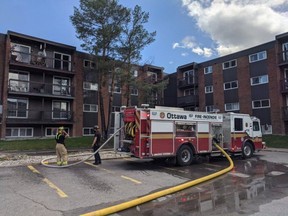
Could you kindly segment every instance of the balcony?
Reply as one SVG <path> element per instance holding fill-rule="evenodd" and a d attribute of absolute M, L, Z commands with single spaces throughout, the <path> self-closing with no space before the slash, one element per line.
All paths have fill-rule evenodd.
<path fill-rule="evenodd" d="M 74 98 L 74 87 L 70 86 L 71 85 L 51 84 L 39 82 L 26 81 L 14 79 L 9 79 L 8 86 L 8 94 L 27 95 L 40 96 L 53 97 Z"/>
<path fill-rule="evenodd" d="M 57 123 L 62 124 L 73 123 L 73 113 L 70 111 L 50 110 L 50 111 L 27 109 L 9 109 L 7 113 L 6 121 L 8 125 L 9 124 L 53 124 Z"/>
<path fill-rule="evenodd" d="M 283 113 L 283 119 L 284 121 L 288 121 L 288 106 L 284 106 L 286 107 L 282 107 Z"/>
<path fill-rule="evenodd" d="M 10 60 L 10 64 L 13 64 L 21 66 L 38 67 L 36 68 L 49 69 L 58 70 L 68 72 L 73 72 L 72 63 L 71 61 L 59 58 L 53 58 L 41 55 L 37 55 L 25 52 L 18 51 L 14 50 L 11 50 Z"/>
<path fill-rule="evenodd" d="M 284 51 L 280 53 L 279 53 L 278 57 L 279 61 L 280 62 L 278 62 L 280 66 L 285 65 L 287 65 L 288 63 L 288 51 Z"/>
<path fill-rule="evenodd" d="M 288 92 L 288 79 L 285 79 L 280 81 L 281 93 L 283 94 L 287 94 Z"/>
<path fill-rule="evenodd" d="M 185 78 L 178 79 L 178 88 L 182 88 L 189 87 L 193 86 L 198 85 L 198 77 L 194 76 L 189 76 L 187 77 L 183 77 Z"/>
<path fill-rule="evenodd" d="M 199 104 L 199 99 L 198 95 L 187 95 L 189 96 L 185 96 L 179 97 L 177 99 L 177 106 L 181 107 L 190 106 L 198 106 Z"/>

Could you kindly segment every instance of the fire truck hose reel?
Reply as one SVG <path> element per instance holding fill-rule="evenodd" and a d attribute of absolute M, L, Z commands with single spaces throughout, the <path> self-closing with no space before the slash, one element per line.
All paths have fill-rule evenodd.
<path fill-rule="evenodd" d="M 94 216 L 107 215 L 122 211 L 129 208 L 133 207 L 158 198 L 161 197 L 174 193 L 207 181 L 220 176 L 232 170 L 234 166 L 234 164 L 232 160 L 228 154 L 219 146 L 216 144 L 214 144 L 224 155 L 227 158 L 230 163 L 229 167 L 219 171 L 192 181 L 188 182 L 154 193 L 129 201 L 120 204 L 105 208 L 92 212 L 80 215 L 83 216 Z"/>
<path fill-rule="evenodd" d="M 89 156 L 80 161 L 70 164 L 62 166 L 55 165 L 51 165 L 47 164 L 47 161 L 57 158 L 55 156 L 43 159 L 40 163 L 46 167 L 53 168 L 65 168 L 77 165 L 84 162 L 88 160 L 92 157 L 104 147 L 112 138 L 113 137 L 124 127 L 122 127 L 117 130 L 116 130 L 114 134 L 109 137 L 96 151 L 90 154 L 88 154 Z M 74 155 L 68 157 L 76 157 L 83 156 L 83 154 L 77 154 L 79 155 Z M 85 155 L 87 155 L 86 153 Z"/>

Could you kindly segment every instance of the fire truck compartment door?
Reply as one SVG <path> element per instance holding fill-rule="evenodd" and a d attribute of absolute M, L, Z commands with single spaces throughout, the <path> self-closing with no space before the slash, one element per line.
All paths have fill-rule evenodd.
<path fill-rule="evenodd" d="M 155 121 L 151 121 L 151 128 L 150 145 L 150 149 L 151 155 L 156 156 L 169 155 L 173 154 L 174 150 L 173 128 L 173 122 L 171 121 L 161 121 L 153 120 Z"/>

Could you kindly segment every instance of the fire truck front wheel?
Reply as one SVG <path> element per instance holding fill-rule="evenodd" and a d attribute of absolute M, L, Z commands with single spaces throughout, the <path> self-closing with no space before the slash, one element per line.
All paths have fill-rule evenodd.
<path fill-rule="evenodd" d="M 246 142 L 243 147 L 242 152 L 242 156 L 244 159 L 247 158 L 251 158 L 253 155 L 253 150 L 254 152 L 252 145 L 248 142 Z"/>
<path fill-rule="evenodd" d="M 177 156 L 177 164 L 180 166 L 186 166 L 191 164 L 193 159 L 193 154 L 192 150 L 189 146 L 185 145 L 183 145 L 178 151 L 176 158 Z"/>

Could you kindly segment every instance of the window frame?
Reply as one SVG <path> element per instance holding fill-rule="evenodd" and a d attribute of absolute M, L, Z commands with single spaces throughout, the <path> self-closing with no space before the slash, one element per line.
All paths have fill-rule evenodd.
<path fill-rule="evenodd" d="M 251 86 L 260 85 L 265 84 L 269 82 L 269 79 L 268 75 L 260 75 L 262 76 L 258 76 L 252 77 L 250 78 L 250 82 Z M 259 79 L 259 82 L 257 83 L 253 83 L 253 79 Z M 268 78 L 265 80 L 267 81 L 261 82 L 261 78 L 262 78 L 264 77 Z"/>
<path fill-rule="evenodd" d="M 208 85 L 210 86 L 205 86 L 205 93 L 208 94 L 209 93 L 213 93 L 213 85 Z"/>
<path fill-rule="evenodd" d="M 266 50 L 264 51 L 259 52 L 249 55 L 249 63 L 253 63 L 259 61 L 267 59 L 267 54 Z M 252 60 L 253 55 L 254 56 L 257 58 L 254 60 Z M 263 54 L 263 57 L 260 56 Z"/>
<path fill-rule="evenodd" d="M 257 109 L 270 108 L 271 106 L 270 99 L 263 99 L 259 100 L 253 100 L 252 103 L 252 109 Z M 268 102 L 268 105 L 267 106 L 263 106 L 263 102 Z M 258 103 L 260 103 L 260 106 L 255 106 L 256 101 Z"/>
<path fill-rule="evenodd" d="M 223 83 L 223 87 L 225 91 L 226 90 L 238 89 L 238 80 L 236 80 L 232 81 Z M 235 83 L 237 84 L 237 87 L 232 87 L 232 84 Z M 226 88 L 226 84 L 230 84 L 230 88 Z"/>
<path fill-rule="evenodd" d="M 34 128 L 32 127 L 7 127 L 5 133 L 5 138 L 17 138 L 15 137 L 19 138 L 23 137 L 24 138 L 33 137 L 34 135 Z M 27 134 L 27 131 L 30 130 L 31 130 L 31 135 L 27 136 L 28 135 L 24 136 L 21 136 L 21 130 L 25 129 L 23 130 L 25 130 L 25 134 Z M 14 130 L 18 130 L 17 134 L 19 135 L 15 136 L 13 134 L 13 130 L 16 131 Z M 7 130 L 11 130 L 11 136 L 7 136 Z"/>
<path fill-rule="evenodd" d="M 222 69 L 225 70 L 231 68 L 237 67 L 237 59 L 232 59 L 234 60 L 227 61 L 222 63 Z M 235 65 L 232 65 L 233 62 L 235 62 Z M 225 64 L 229 64 L 228 65 L 226 68 Z"/>
<path fill-rule="evenodd" d="M 83 104 L 83 112 L 88 112 L 97 113 L 98 111 L 98 105 L 96 104 Z M 89 110 L 85 110 L 85 106 L 89 106 L 90 107 Z M 95 106 L 96 110 L 91 109 L 92 106 Z"/>
<path fill-rule="evenodd" d="M 213 67 L 211 66 L 206 66 L 208 67 L 204 67 L 204 74 L 208 74 L 213 73 Z"/>
<path fill-rule="evenodd" d="M 240 106 L 239 102 L 235 102 L 233 103 L 228 103 L 224 104 L 225 108 L 225 111 L 229 112 L 230 111 L 239 111 L 240 110 Z M 229 106 L 233 106 L 232 107 L 231 109 L 227 109 L 228 104 Z M 236 109 L 235 107 L 236 105 Z"/>

